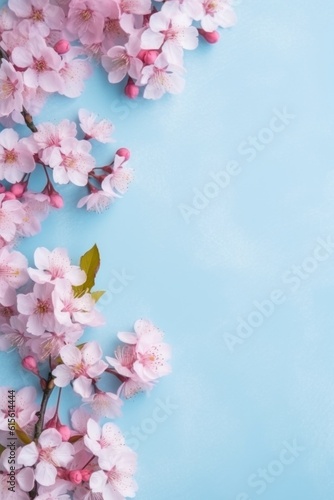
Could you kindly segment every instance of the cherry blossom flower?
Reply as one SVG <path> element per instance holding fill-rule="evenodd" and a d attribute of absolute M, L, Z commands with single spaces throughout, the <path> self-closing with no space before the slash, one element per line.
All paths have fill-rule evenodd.
<path fill-rule="evenodd" d="M 55 384 L 60 387 L 66 387 L 74 378 L 73 387 L 74 391 L 81 395 L 84 399 L 91 396 L 93 390 L 92 385 L 92 380 L 98 377 L 104 372 L 108 365 L 101 358 L 103 353 L 98 343 L 94 341 L 85 344 L 81 350 L 73 345 L 66 345 L 61 349 L 59 353 L 63 363 L 57 366 L 53 371 L 55 378 Z"/>
<path fill-rule="evenodd" d="M 39 85 L 45 92 L 56 92 L 61 91 L 63 84 L 62 80 L 59 74 L 62 64 L 61 58 L 54 49 L 46 45 L 44 38 L 39 36 L 35 36 L 30 38 L 24 47 L 15 47 L 11 56 L 14 63 L 19 68 L 24 69 L 23 78 L 25 85 L 32 88 L 37 88 Z"/>
<path fill-rule="evenodd" d="M 75 138 L 77 133 L 76 124 L 65 119 L 56 125 L 50 122 L 46 122 L 39 124 L 38 131 L 31 136 L 30 145 L 34 152 L 38 153 L 41 159 L 45 164 L 49 164 L 50 157 L 53 151 L 61 149 L 62 141 L 71 138 Z"/>
<path fill-rule="evenodd" d="M 132 477 L 136 470 L 136 454 L 126 446 L 122 452 L 113 454 L 106 448 L 102 450 L 99 456 L 98 461 L 101 470 L 95 472 L 91 475 L 89 483 L 93 493 L 102 493 L 103 499 L 119 498 L 119 500 L 123 500 L 126 497 L 134 498 L 137 489 L 137 485 L 135 481 Z"/>
<path fill-rule="evenodd" d="M 21 236 L 31 236 L 37 234 L 41 229 L 41 223 L 47 216 L 49 212 L 50 208 L 49 197 L 41 193 L 35 193 L 30 191 L 26 191 L 23 195 L 21 199 L 21 205 L 24 212 L 22 222 L 17 225 L 17 233 Z"/>
<path fill-rule="evenodd" d="M 139 15 L 145 15 L 150 13 L 151 11 L 151 0 L 117 0 L 121 11 L 123 13 Z"/>
<path fill-rule="evenodd" d="M 101 315 L 95 308 L 95 302 L 89 292 L 79 297 L 75 297 L 71 283 L 65 279 L 58 279 L 52 294 L 52 298 L 54 306 L 54 313 L 57 320 L 62 324 L 69 326 L 76 322 L 82 325 L 99 326 L 104 323 Z"/>
<path fill-rule="evenodd" d="M 50 486 L 55 483 L 57 475 L 57 467 L 67 467 L 71 460 L 74 453 L 73 445 L 67 442 L 62 442 L 61 434 L 53 427 L 42 432 L 38 440 L 38 445 L 34 442 L 22 447 L 17 458 L 17 463 L 26 466 L 32 466 L 36 464 L 35 471 L 35 480 L 41 485 L 46 486 Z"/>
<path fill-rule="evenodd" d="M 35 167 L 35 162 L 32 154 L 22 138 L 20 141 L 17 132 L 12 129 L 5 129 L 0 132 L 0 179 L 5 179 L 9 182 L 13 183 L 18 182 L 22 179 L 25 173 L 29 173 L 33 171 Z"/>
<path fill-rule="evenodd" d="M 116 46 L 109 49 L 106 55 L 102 56 L 101 62 L 108 75 L 108 80 L 112 83 L 116 83 L 122 81 L 127 74 L 134 79 L 138 79 L 144 63 L 136 57 L 140 49 L 140 41 L 133 37 L 129 41 L 125 46 Z"/>
<path fill-rule="evenodd" d="M 15 110 L 21 113 L 23 105 L 23 81 L 21 73 L 17 72 L 14 68 L 12 64 L 4 59 L 2 59 L 0 70 L 0 116 L 7 116 Z"/>
<path fill-rule="evenodd" d="M 84 80 L 90 76 L 92 72 L 91 65 L 85 60 L 76 57 L 82 53 L 82 49 L 78 49 L 77 47 L 73 47 L 67 53 L 63 55 L 62 60 L 63 65 L 59 73 L 63 81 L 63 87 L 60 93 L 68 97 L 73 98 L 79 97 L 82 93 L 84 89 Z"/>
<path fill-rule="evenodd" d="M 49 486 L 39 486 L 38 491 L 38 496 L 35 498 L 38 500 L 71 500 L 71 496 L 68 493 L 69 490 L 73 489 L 73 486 L 67 481 L 57 479 L 53 485 Z"/>
<path fill-rule="evenodd" d="M 31 386 L 27 386 L 17 391 L 15 395 L 15 419 L 20 428 L 24 429 L 32 422 L 36 421 L 36 411 L 38 410 L 38 406 L 35 402 L 37 394 L 35 388 Z M 4 431 L 8 431 L 8 392 L 9 388 L 2 386 L 0 389 L 0 430 Z"/>
<path fill-rule="evenodd" d="M 145 66 L 142 71 L 142 75 L 140 81 L 141 85 L 146 85 L 144 92 L 144 98 L 153 99 L 157 99 L 167 92 L 172 94 L 176 94 L 182 92 L 185 83 L 183 78 L 180 76 L 181 68 L 170 65 L 165 54 L 160 54 L 152 65 Z"/>
<path fill-rule="evenodd" d="M 67 31 L 72 35 L 72 39 L 79 38 L 82 43 L 88 45 L 94 43 L 101 42 L 103 38 L 103 34 L 105 14 L 108 12 L 108 7 L 107 0 L 72 0 L 70 3 L 66 27 Z"/>
<path fill-rule="evenodd" d="M 119 396 L 111 392 L 98 391 L 88 398 L 84 399 L 84 402 L 89 404 L 95 414 L 99 417 L 104 417 L 113 418 L 118 417 L 121 413 L 121 408 L 123 403 Z"/>
<path fill-rule="evenodd" d="M 45 331 L 46 322 L 52 319 L 54 315 L 52 300 L 53 285 L 48 283 L 42 284 L 35 283 L 32 293 L 24 294 L 18 294 L 17 299 L 17 306 L 20 313 L 28 316 L 27 327 L 28 332 L 37 336 L 42 335 Z"/>
<path fill-rule="evenodd" d="M 94 455 L 99 456 L 103 449 L 107 448 L 113 453 L 116 451 L 122 450 L 125 445 L 125 440 L 119 428 L 114 424 L 109 422 L 104 424 L 102 429 L 96 421 L 90 418 L 87 423 L 87 432 L 84 438 L 84 442 L 86 446 Z"/>
<path fill-rule="evenodd" d="M 0 497 L 6 500 L 29 500 L 29 496 L 28 492 L 32 491 L 34 484 L 34 472 L 30 467 L 26 467 L 15 471 L 14 479 L 15 485 L 12 490 L 9 490 L 8 477 L 10 470 L 5 470 L 5 472 L 0 471 Z M 4 464 L 7 464 L 8 468 L 9 450 L 7 449 L 2 453 L 1 458 Z"/>
<path fill-rule="evenodd" d="M 150 18 L 149 24 L 149 28 L 143 32 L 141 39 L 141 49 L 159 49 L 162 45 L 162 49 L 166 54 L 169 63 L 178 64 L 182 63 L 182 49 L 194 50 L 198 44 L 198 30 L 192 25 L 192 19 L 186 15 L 179 12 L 169 15 L 165 11 L 163 6 L 161 11 L 153 14 Z"/>
<path fill-rule="evenodd" d="M 44 37 L 45 37 L 50 33 L 50 29 L 61 30 L 64 22 L 64 12 L 60 7 L 50 4 L 48 0 L 27 0 L 23 2 L 20 0 L 8 0 L 8 7 L 19 17 L 17 18 L 25 19 L 19 23 L 19 28 L 23 29 L 27 29 L 32 33 L 37 33 Z"/>
<path fill-rule="evenodd" d="M 100 190 L 92 190 L 92 186 L 90 189 L 93 191 L 88 195 L 83 197 L 78 201 L 77 207 L 81 208 L 86 205 L 87 211 L 94 211 L 99 213 L 107 209 L 110 205 L 118 196 L 111 187 L 109 182 L 104 179 L 101 186 L 103 188 Z"/>
<path fill-rule="evenodd" d="M 37 283 L 44 284 L 42 283 L 52 282 L 57 279 L 62 278 L 68 279 L 72 285 L 79 286 L 86 280 L 86 273 L 77 266 L 71 265 L 67 250 L 64 248 L 57 248 L 51 251 L 50 251 L 44 247 L 40 247 L 35 250 L 34 258 L 35 265 L 37 269 L 32 268 L 28 268 L 28 272 L 31 279 Z"/>
<path fill-rule="evenodd" d="M 109 187 L 109 192 L 115 190 L 122 194 L 124 194 L 128 189 L 129 184 L 133 179 L 133 169 L 126 166 L 127 162 L 124 157 L 116 154 L 115 156 L 112 173 L 107 176 L 102 183 L 102 187 L 106 192 Z"/>
<path fill-rule="evenodd" d="M 61 151 L 57 149 L 54 149 L 51 154 L 49 160 L 49 164 L 53 171 L 53 177 L 55 181 L 60 184 L 66 184 L 69 182 L 79 186 L 87 185 L 89 172 L 95 167 L 95 161 L 94 157 L 90 155 L 91 145 L 88 141 L 69 138 L 62 141 Z"/>
<path fill-rule="evenodd" d="M 231 4 L 231 0 L 202 0 L 203 10 L 204 8 L 204 14 L 201 18 L 201 24 L 202 28 L 206 31 L 211 32 L 215 30 L 220 26 L 226 28 L 230 27 L 234 25 L 236 21 L 236 16 Z"/>
<path fill-rule="evenodd" d="M 79 111 L 80 128 L 86 133 L 86 138 L 92 138 L 102 143 L 107 143 L 114 142 L 110 135 L 114 132 L 114 127 L 110 121 L 106 119 L 101 120 L 97 123 L 97 115 L 82 108 Z"/>
<path fill-rule="evenodd" d="M 9 320 L 8 324 L 1 324 L 0 347 L 0 351 L 7 351 L 11 347 L 17 347 L 19 351 L 21 357 L 30 354 L 30 350 L 28 346 L 31 339 L 31 335 L 27 331 L 27 325 L 28 317 L 21 314 L 17 315 L 12 315 Z"/>
<path fill-rule="evenodd" d="M 0 248 L 0 303 L 4 306 L 12 306 L 14 302 L 13 300 L 13 296 L 10 292 L 11 289 L 17 289 L 26 283 L 28 279 L 27 268 L 27 260 L 24 255 L 17 251 L 9 251 L 7 247 Z M 1 209 L 0 211 L 0 217 L 1 215 Z"/>

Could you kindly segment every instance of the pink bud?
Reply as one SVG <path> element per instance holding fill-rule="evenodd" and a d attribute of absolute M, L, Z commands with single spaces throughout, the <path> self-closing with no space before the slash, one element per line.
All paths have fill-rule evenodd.
<path fill-rule="evenodd" d="M 27 185 L 25 182 L 20 182 L 22 183 L 17 183 L 11 186 L 10 190 L 17 198 L 21 198 L 26 189 Z"/>
<path fill-rule="evenodd" d="M 4 201 L 11 200 L 15 200 L 16 198 L 15 194 L 9 191 L 7 191 L 6 193 L 5 191 Z"/>
<path fill-rule="evenodd" d="M 32 372 L 37 375 L 38 373 L 37 363 L 33 356 L 26 356 L 26 357 L 22 359 L 22 366 L 27 370 Z"/>
<path fill-rule="evenodd" d="M 57 429 L 57 425 L 59 420 L 58 417 L 58 416 L 56 413 L 45 425 L 45 427 L 46 429 L 53 428 Z"/>
<path fill-rule="evenodd" d="M 60 39 L 54 46 L 54 50 L 60 55 L 67 53 L 69 51 L 71 46 L 70 45 L 68 41 L 64 39 Z"/>
<path fill-rule="evenodd" d="M 62 196 L 58 193 L 55 191 L 50 194 L 50 205 L 55 208 L 61 208 L 64 206 L 64 202 Z"/>
<path fill-rule="evenodd" d="M 73 470 L 69 472 L 69 478 L 71 482 L 78 485 L 79 484 L 81 484 L 82 480 L 81 470 Z"/>
<path fill-rule="evenodd" d="M 143 61 L 144 61 L 145 55 L 146 57 L 147 50 L 141 49 L 137 55 L 137 59 L 138 58 Z"/>
<path fill-rule="evenodd" d="M 0 183 L 0 194 L 4 193 L 6 190 L 5 186 L 4 185 Z"/>
<path fill-rule="evenodd" d="M 212 44 L 217 43 L 220 37 L 220 35 L 217 31 L 209 32 L 206 31 L 202 29 L 198 29 L 199 33 L 208 43 Z"/>
<path fill-rule="evenodd" d="M 155 61 L 159 55 L 159 51 L 157 50 L 148 50 L 145 55 L 143 59 L 143 62 L 148 65 L 154 64 Z"/>
<path fill-rule="evenodd" d="M 81 472 L 82 477 L 82 481 L 89 481 L 91 474 L 92 476 L 92 471 L 90 471 L 87 469 L 82 469 Z"/>
<path fill-rule="evenodd" d="M 129 79 L 129 80 L 124 89 L 124 92 L 127 97 L 131 99 L 135 99 L 139 94 L 139 87 L 136 85 L 135 84 L 132 79 Z"/>
<path fill-rule="evenodd" d="M 131 155 L 130 151 L 126 148 L 121 148 L 116 151 L 116 153 L 117 155 L 125 158 L 126 161 L 129 160 L 129 159 Z"/>
<path fill-rule="evenodd" d="M 60 433 L 62 437 L 62 441 L 67 441 L 70 439 L 71 433 L 70 429 L 68 426 L 64 425 L 60 425 L 56 427 L 59 433 Z"/>

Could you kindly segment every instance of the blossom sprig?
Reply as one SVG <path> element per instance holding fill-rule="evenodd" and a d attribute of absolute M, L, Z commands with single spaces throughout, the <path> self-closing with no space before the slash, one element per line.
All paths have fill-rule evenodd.
<path fill-rule="evenodd" d="M 133 475 L 136 469 L 136 454 L 127 446 L 119 428 L 109 421 L 100 428 L 99 419 L 120 417 L 123 398 L 127 399 L 140 392 L 150 391 L 158 380 L 172 371 L 168 362 L 171 355 L 170 348 L 163 340 L 163 333 L 149 321 L 141 319 L 135 322 L 134 332 L 119 332 L 118 337 L 122 343 L 104 357 L 102 349 L 96 340 L 84 342 L 82 338 L 86 326 L 97 327 L 104 323 L 95 305 L 104 292 L 93 290 L 100 263 L 99 249 L 95 245 L 81 257 L 79 265 L 73 265 L 65 249 L 57 248 L 51 251 L 42 247 L 36 249 L 34 256 L 34 267 L 29 267 L 26 259 L 19 251 L 11 251 L 6 247 L 0 250 L 0 350 L 5 351 L 17 348 L 22 367 L 37 376 L 42 393 L 40 404 L 36 403 L 36 389 L 27 387 L 17 392 L 15 412 L 15 430 L 18 441 L 15 498 L 29 499 L 58 498 L 68 499 L 99 498 L 106 500 L 113 498 L 121 500 L 134 497 L 137 489 Z M 8 388 L 1 387 L 0 394 L 0 497 L 11 498 L 5 479 L 8 473 L 8 453 L 5 447 L 8 431 L 6 399 L 1 396 Z M 69 422 L 65 424 L 60 417 L 61 390 L 68 386 L 81 398 L 82 405 L 75 409 Z M 50 409 L 51 394 L 58 390 L 56 409 Z M 110 377 L 118 382 L 118 389 L 113 393 Z M 110 382 L 110 390 L 101 389 L 102 378 L 105 386 Z"/>
<path fill-rule="evenodd" d="M 1 10 L 0 19 L 1 47 L 7 57 L 0 72 L 0 84 L 3 100 L 0 104 L 0 116 L 10 116 L 16 121 L 22 121 L 22 109 L 33 115 L 39 112 L 48 95 L 55 92 L 68 97 L 78 97 L 84 88 L 84 80 L 90 76 L 91 68 L 87 57 L 93 57 L 100 62 L 107 73 L 110 84 L 124 82 L 124 92 L 130 98 L 136 98 L 143 88 L 143 98 L 157 99 L 167 92 L 172 94 L 181 92 L 184 86 L 184 51 L 197 49 L 199 36 L 208 43 L 216 43 L 219 39 L 218 28 L 229 28 L 235 24 L 236 16 L 233 7 L 233 0 L 86 0 L 25 0 L 9 0 L 8 5 Z"/>
<path fill-rule="evenodd" d="M 51 207 L 59 209 L 63 207 L 64 201 L 56 186 L 71 183 L 78 187 L 88 189 L 89 195 L 79 199 L 78 207 L 86 206 L 87 210 L 102 211 L 126 192 L 133 177 L 132 169 L 126 166 L 131 153 L 125 147 L 117 150 L 112 161 L 108 165 L 98 166 L 92 153 L 91 138 L 103 143 L 112 142 L 113 125 L 107 120 L 97 121 L 96 116 L 84 109 L 79 109 L 80 128 L 85 137 L 79 137 L 76 123 L 66 119 L 57 124 L 46 122 L 38 125 L 38 130 L 26 138 L 21 138 L 14 129 L 8 128 L 0 132 L 0 180 L 5 183 L 0 185 L 0 246 L 13 245 L 19 236 L 32 236 L 40 230 L 40 223 L 48 214 Z M 45 176 L 45 184 L 39 193 L 31 190 L 30 185 L 36 171 L 39 176 Z"/>

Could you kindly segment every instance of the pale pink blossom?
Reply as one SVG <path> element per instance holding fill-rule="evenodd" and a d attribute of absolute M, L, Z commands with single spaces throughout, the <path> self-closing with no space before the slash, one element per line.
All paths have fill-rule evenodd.
<path fill-rule="evenodd" d="M 92 67 L 86 60 L 77 58 L 83 50 L 73 46 L 70 51 L 63 55 L 62 59 L 63 65 L 59 74 L 63 81 L 63 88 L 60 93 L 70 98 L 75 98 L 80 96 L 84 89 L 84 80 L 90 76 L 92 72 Z"/>
<path fill-rule="evenodd" d="M 116 154 L 115 157 L 112 172 L 103 180 L 102 185 L 103 190 L 106 191 L 109 189 L 109 192 L 115 190 L 120 193 L 123 194 L 128 190 L 128 186 L 133 179 L 133 169 L 126 166 L 127 162 L 124 157 Z"/>
<path fill-rule="evenodd" d="M 21 314 L 16 315 L 12 315 L 9 320 L 8 324 L 1 324 L 0 347 L 0 351 L 6 351 L 12 347 L 17 347 L 21 356 L 30 354 L 30 350 L 28 346 L 31 339 L 31 335 L 27 331 L 27 325 L 28 317 Z"/>
<path fill-rule="evenodd" d="M 9 481 L 8 471 L 0 472 L 0 498 L 7 500 L 29 500 L 30 498 L 28 492 L 32 490 L 34 483 L 34 474 L 33 470 L 29 467 L 25 467 L 15 471 L 15 485 L 12 490 L 9 490 L 9 486 L 8 479 Z M 5 450 L 2 455 L 4 455 L 3 457 L 1 456 L 3 460 L 8 462 L 8 454 L 9 450 Z"/>
<path fill-rule="evenodd" d="M 116 46 L 109 49 L 106 55 L 102 56 L 101 62 L 108 75 L 109 82 L 113 83 L 117 83 L 121 81 L 128 75 L 134 79 L 138 79 L 144 63 L 138 58 L 136 57 L 140 49 L 140 42 L 135 38 L 133 36 L 125 46 Z"/>
<path fill-rule="evenodd" d="M 37 396 L 36 389 L 30 385 L 15 392 L 15 419 L 20 428 L 24 429 L 32 422 L 36 422 L 36 412 L 40 406 L 35 401 Z M 8 431 L 8 393 L 9 387 L 2 386 L 0 389 L 0 430 L 4 431 Z"/>
<path fill-rule="evenodd" d="M 34 262 L 37 269 L 32 268 L 28 268 L 28 272 L 31 279 L 37 283 L 42 284 L 48 282 L 53 282 L 57 279 L 62 278 L 68 279 L 72 285 L 77 286 L 83 284 L 86 279 L 86 273 L 77 266 L 71 264 L 66 248 L 55 248 L 54 250 L 50 251 L 44 247 L 39 247 L 35 250 L 34 257 Z"/>
<path fill-rule="evenodd" d="M 70 3 L 66 27 L 67 31 L 72 35 L 72 39 L 80 38 L 81 43 L 89 45 L 89 44 L 101 42 L 103 38 L 104 20 L 108 10 L 108 0 L 72 0 Z"/>
<path fill-rule="evenodd" d="M 120 397 L 116 394 L 109 392 L 98 391 L 90 397 L 85 399 L 84 401 L 89 404 L 94 413 L 98 417 L 102 417 L 115 418 L 120 416 L 121 412 L 121 408 L 123 403 Z"/>
<path fill-rule="evenodd" d="M 108 182 L 103 186 L 104 180 L 102 183 L 102 189 L 91 192 L 90 194 L 83 197 L 78 201 L 77 206 L 79 209 L 86 205 L 87 210 L 96 212 L 100 213 L 107 209 L 116 198 L 119 197 L 111 188 Z"/>
<path fill-rule="evenodd" d="M 231 5 L 231 0 L 201 0 L 204 12 L 201 18 L 201 24 L 202 28 L 206 31 L 211 32 L 215 30 L 219 27 L 227 28 L 233 26 L 236 22 L 236 15 Z"/>
<path fill-rule="evenodd" d="M 49 164 L 50 157 L 53 151 L 61 149 L 62 142 L 67 139 L 76 137 L 77 131 L 75 122 L 72 122 L 67 119 L 64 119 L 57 125 L 50 122 L 46 122 L 39 124 L 38 131 L 31 136 L 30 141 L 31 148 L 37 153 L 37 151 L 41 159 L 45 164 Z"/>
<path fill-rule="evenodd" d="M 87 432 L 84 438 L 84 442 L 86 446 L 94 455 L 99 456 L 103 449 L 108 448 L 112 454 L 116 451 L 122 450 L 125 445 L 125 440 L 119 428 L 114 424 L 109 422 L 104 424 L 101 429 L 99 424 L 94 420 L 90 418 L 87 423 Z"/>
<path fill-rule="evenodd" d="M 14 65 L 24 70 L 23 77 L 24 82 L 27 87 L 36 88 L 39 86 L 46 92 L 57 92 L 62 90 L 63 83 L 59 73 L 62 66 L 62 59 L 53 48 L 47 46 L 44 39 L 40 36 L 34 36 L 22 47 L 15 47 L 11 55 Z"/>
<path fill-rule="evenodd" d="M 133 498 L 138 488 L 133 476 L 136 470 L 136 455 L 129 447 L 125 447 L 121 452 L 113 454 L 106 448 L 101 451 L 98 460 L 99 466 L 102 470 L 96 471 L 91 475 L 89 483 L 93 493 L 101 493 L 104 500 L 112 499 L 123 500 L 126 498 Z"/>
<path fill-rule="evenodd" d="M 25 466 L 32 466 L 36 464 L 35 471 L 35 478 L 38 483 L 44 486 L 50 486 L 55 483 L 57 475 L 57 467 L 66 467 L 71 462 L 74 451 L 73 445 L 67 442 L 62 442 L 61 434 L 53 427 L 42 432 L 38 440 L 38 443 L 33 442 L 25 446 L 23 446 L 18 455 L 17 462 Z"/>
<path fill-rule="evenodd" d="M 41 223 L 48 215 L 50 208 L 49 196 L 41 193 L 35 193 L 30 191 L 26 191 L 23 195 L 21 199 L 21 203 L 24 213 L 22 221 L 17 227 L 17 231 L 20 236 L 32 236 L 38 233 L 41 229 Z"/>
<path fill-rule="evenodd" d="M 32 153 L 25 143 L 23 139 L 19 139 L 19 136 L 15 130 L 8 128 L 0 132 L 0 179 L 5 179 L 9 182 L 13 183 L 18 182 L 22 179 L 25 173 L 29 173 L 33 171 L 35 167 L 35 162 Z"/>
<path fill-rule="evenodd" d="M 152 5 L 151 0 L 117 0 L 121 11 L 122 13 L 142 15 L 148 14 L 152 11 L 151 10 Z"/>
<path fill-rule="evenodd" d="M 53 285 L 48 283 L 42 284 L 35 283 L 32 293 L 24 294 L 17 294 L 17 307 L 19 312 L 29 317 L 27 324 L 27 331 L 33 335 L 40 336 L 45 332 L 46 322 L 53 318 L 54 314 L 52 299 Z"/>
<path fill-rule="evenodd" d="M 179 12 L 169 15 L 165 12 L 163 7 L 161 11 L 153 14 L 150 18 L 149 24 L 149 28 L 143 32 L 141 39 L 141 49 L 157 49 L 161 48 L 166 55 L 169 63 L 178 64 L 182 63 L 182 55 L 183 49 L 192 50 L 196 48 L 198 44 L 198 31 L 192 24 L 192 20 L 186 15 Z"/>
<path fill-rule="evenodd" d="M 44 37 L 45 37 L 50 33 L 50 29 L 61 30 L 64 22 L 64 12 L 60 7 L 50 4 L 48 0 L 26 0 L 23 2 L 20 0 L 8 0 L 8 7 L 20 18 L 24 20 L 19 23 L 19 29 L 28 29 L 32 34 L 37 33 Z"/>
<path fill-rule="evenodd" d="M 165 54 L 160 54 L 155 61 L 153 65 L 149 65 L 143 68 L 140 82 L 142 85 L 146 85 L 143 96 L 148 99 L 157 99 L 167 92 L 167 93 L 176 94 L 181 92 L 184 88 L 185 80 L 180 76 L 181 68 L 170 65 Z"/>
<path fill-rule="evenodd" d="M 73 379 L 73 390 L 84 398 L 89 398 L 93 392 L 92 381 L 98 377 L 104 372 L 108 365 L 101 359 L 103 354 L 101 348 L 97 342 L 93 341 L 85 344 L 81 350 L 73 345 L 66 345 L 61 349 L 59 353 L 63 363 L 58 365 L 52 372 L 55 378 L 55 384 L 60 387 L 66 387 Z"/>
<path fill-rule="evenodd" d="M 90 293 L 86 293 L 79 297 L 75 296 L 71 283 L 65 279 L 58 279 L 55 285 L 54 291 L 52 293 L 52 298 L 54 306 L 54 313 L 57 320 L 62 324 L 69 326 L 76 322 L 82 325 L 99 326 L 104 323 L 101 315 L 95 308 L 95 302 Z"/>
<path fill-rule="evenodd" d="M 67 481 L 56 479 L 55 483 L 50 486 L 39 486 L 38 491 L 38 495 L 35 500 L 71 500 L 72 497 L 68 494 L 69 490 L 73 490 L 73 485 Z"/>
<path fill-rule="evenodd" d="M 78 112 L 80 122 L 80 126 L 83 131 L 86 135 L 86 138 L 92 138 L 102 143 L 108 143 L 113 142 L 111 135 L 114 131 L 114 127 L 112 123 L 108 120 L 104 119 L 97 121 L 97 115 L 82 108 Z"/>
<path fill-rule="evenodd" d="M 15 110 L 21 113 L 23 105 L 23 83 L 22 74 L 16 71 L 11 63 L 2 58 L 0 70 L 0 116 L 7 116 Z"/>
<path fill-rule="evenodd" d="M 12 306 L 14 303 L 13 298 L 13 294 L 10 293 L 11 289 L 16 289 L 22 286 L 28 281 L 27 266 L 27 260 L 24 255 L 17 251 L 9 251 L 7 247 L 0 248 L 0 303 L 4 306 Z M 1 216 L 1 209 L 0 214 Z"/>
<path fill-rule="evenodd" d="M 89 141 L 69 138 L 62 141 L 61 150 L 55 149 L 52 152 L 49 159 L 49 164 L 53 171 L 53 177 L 55 181 L 60 184 L 66 184 L 69 182 L 79 186 L 83 186 L 87 184 L 88 180 L 88 174 L 95 166 L 95 159 L 90 153 L 92 147 Z"/>

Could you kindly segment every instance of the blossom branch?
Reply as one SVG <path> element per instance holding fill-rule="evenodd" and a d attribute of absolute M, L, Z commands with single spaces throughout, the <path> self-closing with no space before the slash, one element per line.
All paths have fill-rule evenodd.
<path fill-rule="evenodd" d="M 45 387 L 43 390 L 43 396 L 40 409 L 36 414 L 38 418 L 35 426 L 34 433 L 34 441 L 38 440 L 43 430 L 45 414 L 48 402 L 51 395 L 55 386 L 54 382 L 54 378 L 51 371 L 48 376 L 48 381 L 47 379 Z"/>

